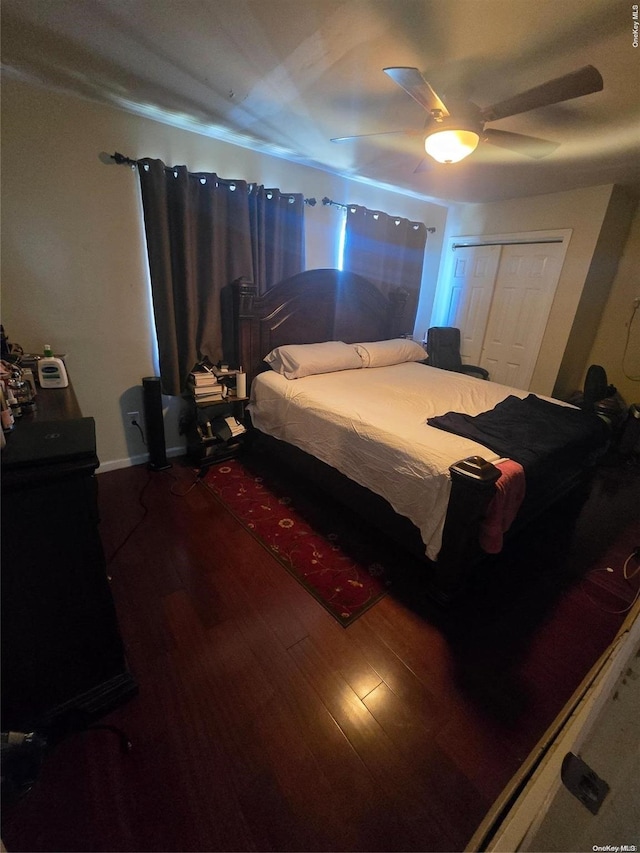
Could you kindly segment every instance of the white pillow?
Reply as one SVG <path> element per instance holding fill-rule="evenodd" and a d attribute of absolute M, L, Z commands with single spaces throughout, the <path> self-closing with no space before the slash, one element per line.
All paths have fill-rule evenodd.
<path fill-rule="evenodd" d="M 407 362 L 423 360 L 428 356 L 420 344 L 410 339 L 403 338 L 380 341 L 354 344 L 355 348 L 362 360 L 363 367 L 380 367 Z"/>
<path fill-rule="evenodd" d="M 283 375 L 288 379 L 295 379 L 314 374 L 327 373 L 350 369 L 360 369 L 363 365 L 361 359 L 353 346 L 339 341 L 321 343 L 279 346 L 272 351 L 263 359 L 273 370 Z"/>

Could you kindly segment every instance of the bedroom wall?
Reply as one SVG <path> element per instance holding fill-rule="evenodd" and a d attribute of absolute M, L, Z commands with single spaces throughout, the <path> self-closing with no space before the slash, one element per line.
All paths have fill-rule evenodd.
<path fill-rule="evenodd" d="M 591 363 L 588 359 L 604 314 L 604 309 L 611 291 L 630 228 L 636 201 L 621 187 L 615 186 L 611 195 L 575 316 L 556 382 L 554 393 L 564 398 L 577 388 L 583 388 L 586 367 Z M 602 352 L 605 369 L 611 359 L 611 353 Z"/>
<path fill-rule="evenodd" d="M 445 236 L 479 236 L 485 234 L 505 234 L 571 228 L 572 234 L 530 387 L 535 392 L 549 395 L 553 392 L 572 327 L 613 190 L 612 184 L 548 195 L 483 204 L 455 205 L 451 207 Z M 578 372 L 583 371 L 580 363 Z M 438 286 L 445 286 L 441 280 Z"/>
<path fill-rule="evenodd" d="M 587 359 L 586 364 L 600 364 L 605 367 L 609 382 L 615 386 L 627 404 L 640 403 L 640 307 L 633 313 L 634 299 L 640 298 L 640 279 L 637 272 L 640 267 L 640 206 L 636 202 L 635 211 L 599 327 Z"/>
<path fill-rule="evenodd" d="M 186 164 L 190 169 L 213 171 L 227 178 L 239 177 L 317 198 L 318 205 L 306 209 L 307 268 L 335 266 L 341 212 L 319 202 L 325 196 L 341 202 L 356 203 L 420 221 L 437 229 L 429 235 L 419 311 L 429 314 L 435 288 L 448 208 L 331 175 L 325 172 L 289 162 L 68 95 L 49 92 L 21 81 L 3 80 L 2 113 L 3 220 L 2 225 L 2 321 L 11 341 L 20 343 L 28 350 L 40 351 L 45 342 L 68 355 L 67 364 L 83 414 L 95 417 L 101 471 L 146 460 L 145 449 L 138 431 L 124 423 L 126 411 L 142 411 L 141 378 L 157 372 L 137 175 L 128 168 L 102 162 L 100 153 L 119 151 L 133 158 L 148 156 L 160 158 L 167 164 Z M 164 398 L 166 443 L 170 453 L 180 452 L 184 443 L 178 432 L 180 398 Z"/>

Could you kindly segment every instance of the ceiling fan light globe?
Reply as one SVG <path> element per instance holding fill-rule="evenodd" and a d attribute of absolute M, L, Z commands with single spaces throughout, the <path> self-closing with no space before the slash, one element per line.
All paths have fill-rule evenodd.
<path fill-rule="evenodd" d="M 425 152 L 438 162 L 446 164 L 459 162 L 472 153 L 476 148 L 480 139 L 479 134 L 472 130 L 460 129 L 444 129 L 435 131 L 427 136 L 425 140 Z"/>

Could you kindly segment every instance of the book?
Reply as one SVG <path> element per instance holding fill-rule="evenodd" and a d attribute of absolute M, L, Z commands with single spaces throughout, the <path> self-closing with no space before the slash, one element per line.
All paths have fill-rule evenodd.
<path fill-rule="evenodd" d="M 208 395 L 215 394 L 221 396 L 226 396 L 228 390 L 224 384 L 217 384 L 216 385 L 198 386 L 191 386 L 190 389 L 194 396 L 198 397 L 204 395 Z"/>
<path fill-rule="evenodd" d="M 232 437 L 245 433 L 246 429 L 235 417 L 231 416 L 224 419 L 227 425 L 231 431 Z"/>
<path fill-rule="evenodd" d="M 222 385 L 218 385 L 214 386 L 205 386 L 201 387 L 191 386 L 188 389 L 197 403 L 213 401 L 221 401 L 226 398 L 228 392 L 226 387 Z"/>
<path fill-rule="evenodd" d="M 207 374 L 205 381 L 194 378 L 202 375 L 191 373 L 186 384 L 187 390 L 196 397 L 203 395 L 217 394 L 219 396 L 226 396 L 228 390 L 225 384 L 220 382 L 211 374 Z"/>
<path fill-rule="evenodd" d="M 197 406 L 202 407 L 209 406 L 216 403 L 220 403 L 225 401 L 225 398 L 220 395 L 214 394 L 216 395 L 208 395 L 200 397 L 194 397 L 194 400 Z"/>
<path fill-rule="evenodd" d="M 215 396 L 195 398 L 193 399 L 198 407 L 203 407 L 210 406 L 214 404 L 224 402 L 224 398 L 220 396 L 215 395 Z"/>
<path fill-rule="evenodd" d="M 218 380 L 215 374 L 208 372 L 193 372 L 190 374 L 189 381 L 194 385 L 199 386 L 209 386 L 218 384 Z"/>

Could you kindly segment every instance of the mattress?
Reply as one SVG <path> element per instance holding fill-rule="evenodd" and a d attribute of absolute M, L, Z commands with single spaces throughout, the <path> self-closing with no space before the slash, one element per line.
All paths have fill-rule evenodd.
<path fill-rule="evenodd" d="M 358 483 L 386 499 L 396 512 L 409 518 L 420 531 L 428 559 L 436 560 L 440 551 L 451 486 L 449 466 L 466 456 L 479 455 L 489 461 L 497 461 L 498 455 L 477 442 L 428 426 L 427 419 L 453 410 L 475 415 L 490 409 L 510 395 L 525 398 L 528 392 L 413 362 L 385 367 L 348 370 L 290 380 L 273 371 L 267 371 L 257 376 L 252 384 L 249 408 L 253 425 L 262 432 L 289 443 L 316 457 Z"/>

